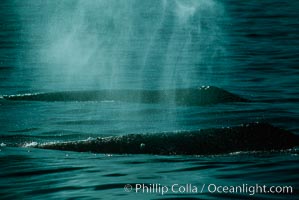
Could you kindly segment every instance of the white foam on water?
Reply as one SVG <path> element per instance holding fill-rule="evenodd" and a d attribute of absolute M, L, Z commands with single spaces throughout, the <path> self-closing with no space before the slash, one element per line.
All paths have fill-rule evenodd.
<path fill-rule="evenodd" d="M 1 147 L 5 147 L 8 146 L 4 143 L 1 143 L 0 146 Z"/>
<path fill-rule="evenodd" d="M 29 143 L 25 143 L 23 146 L 27 148 L 28 147 L 35 147 L 39 144 L 36 142 L 27 142 Z"/>

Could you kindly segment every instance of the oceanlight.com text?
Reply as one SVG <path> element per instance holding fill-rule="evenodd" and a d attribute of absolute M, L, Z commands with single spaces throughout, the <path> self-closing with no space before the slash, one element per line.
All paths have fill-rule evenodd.
<path fill-rule="evenodd" d="M 148 194 L 158 194 L 163 195 L 168 193 L 177 194 L 199 194 L 204 193 L 227 194 L 247 194 L 251 196 L 257 194 L 292 194 L 294 190 L 292 186 L 280 186 L 278 185 L 274 186 L 270 186 L 259 184 L 251 185 L 247 184 L 233 185 L 229 186 L 229 185 L 205 184 L 198 185 L 194 184 L 179 184 L 175 183 L 170 185 L 166 185 L 155 183 L 151 184 L 126 184 L 123 189 L 127 192 L 141 193 Z"/>

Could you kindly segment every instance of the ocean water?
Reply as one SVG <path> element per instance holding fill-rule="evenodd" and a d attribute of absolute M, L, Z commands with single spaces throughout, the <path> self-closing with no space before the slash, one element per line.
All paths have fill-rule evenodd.
<path fill-rule="evenodd" d="M 35 144 L 83 140 L 90 138 L 138 133 L 154 133 L 227 127 L 253 122 L 266 122 L 299 135 L 299 66 L 299 2 L 295 0 L 285 1 L 273 0 L 259 1 L 215 0 L 157 1 L 117 0 L 73 1 L 46 0 L 10 1 L 0 1 L 0 96 L 48 92 L 126 89 L 135 90 L 157 90 L 200 87 L 209 85 L 219 87 L 251 101 L 224 103 L 199 106 L 177 105 L 170 96 L 169 104 L 136 102 L 106 101 L 11 101 L 0 98 L 0 199 L 228 199 L 298 199 L 298 149 L 266 152 L 233 152 L 229 154 L 184 156 L 180 155 L 163 156 L 159 155 L 127 155 L 68 152 L 29 148 Z M 229 192 L 213 191 L 213 186 L 255 186 L 256 184 L 270 186 L 293 186 L 292 194 L 276 193 Z M 160 191 L 136 190 L 137 184 L 144 184 L 149 188 L 155 184 L 161 188 L 166 186 L 170 190 L 162 195 Z M 188 186 L 198 188 L 197 192 L 187 191 Z M 174 183 L 186 189 L 179 191 L 177 186 L 171 191 Z M 126 184 L 132 185 L 132 192 L 124 189 Z"/>

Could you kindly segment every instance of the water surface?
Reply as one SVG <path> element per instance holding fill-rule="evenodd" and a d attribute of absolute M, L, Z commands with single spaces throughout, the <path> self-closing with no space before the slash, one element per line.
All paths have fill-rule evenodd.
<path fill-rule="evenodd" d="M 0 1 L 0 95 L 32 94 L 36 93 L 112 89 L 152 90 L 186 88 L 193 88 L 210 85 L 218 87 L 252 101 L 225 103 L 201 106 L 191 106 L 171 104 L 112 101 L 75 101 L 69 102 L 9 101 L 0 98 L 0 177 L 0 193 L 2 199 L 117 199 L 164 199 L 187 198 L 210 199 L 298 199 L 298 150 L 276 152 L 243 152 L 221 155 L 203 156 L 112 155 L 55 151 L 18 147 L 35 143 L 82 140 L 97 137 L 138 133 L 153 133 L 226 127 L 251 122 L 266 122 L 299 135 L 298 83 L 299 73 L 299 26 L 298 1 L 281 1 L 275 0 L 242 2 L 234 0 L 166 1 L 138 1 L 132 0 L 120 1 L 47 1 L 37 0 L 21 1 Z M 233 185 L 290 185 L 295 188 L 293 194 L 224 194 L 210 193 L 206 190 L 199 194 L 148 194 L 123 191 L 124 184 L 192 184 L 200 187 L 204 184 Z"/>

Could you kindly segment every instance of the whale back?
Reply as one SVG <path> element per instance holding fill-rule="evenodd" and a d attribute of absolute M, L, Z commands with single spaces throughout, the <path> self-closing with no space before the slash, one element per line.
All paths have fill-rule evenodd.
<path fill-rule="evenodd" d="M 6 95 L 2 97 L 7 100 L 30 101 L 50 101 L 48 102 L 57 101 L 119 101 L 137 103 L 175 103 L 179 105 L 203 105 L 219 103 L 234 102 L 245 102 L 249 100 L 247 100 L 220 88 L 207 86 L 209 87 L 204 87 L 187 89 L 151 90 L 109 90 L 87 91 L 65 91 L 61 92 L 39 93 L 26 94 L 12 95 Z"/>
<path fill-rule="evenodd" d="M 185 131 L 173 133 L 139 134 L 132 134 L 120 136 L 106 137 L 83 141 L 67 142 L 51 144 L 37 145 L 38 148 L 61 150 L 84 152 L 106 153 L 129 154 L 164 154 L 168 155 L 173 154 L 203 155 L 212 154 L 220 154 L 241 151 L 258 151 L 273 150 L 288 149 L 298 145 L 299 143 L 298 137 L 290 132 L 265 123 L 254 123 L 241 126 L 227 128 L 207 129 L 196 131 Z"/>

